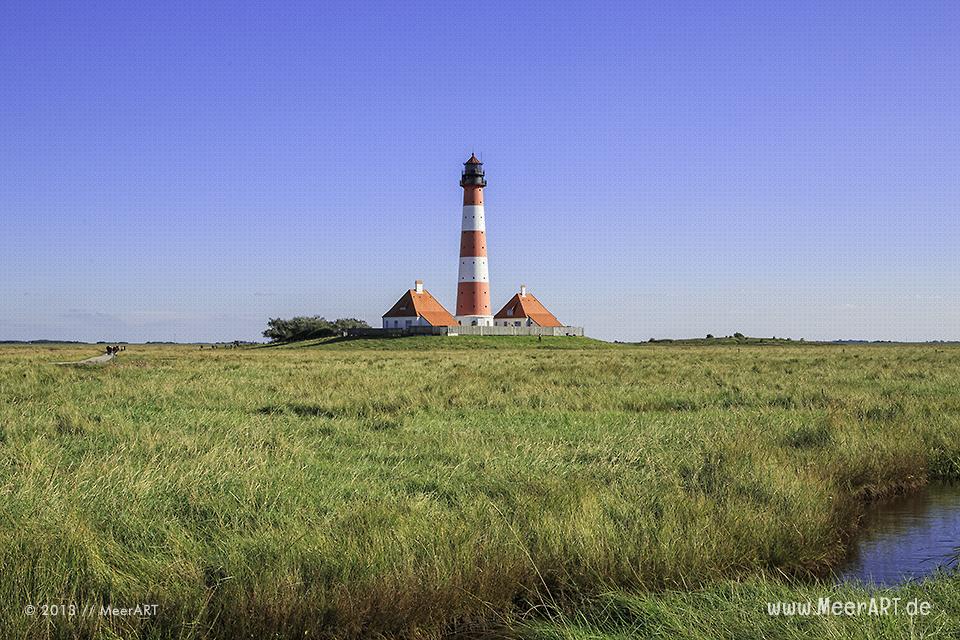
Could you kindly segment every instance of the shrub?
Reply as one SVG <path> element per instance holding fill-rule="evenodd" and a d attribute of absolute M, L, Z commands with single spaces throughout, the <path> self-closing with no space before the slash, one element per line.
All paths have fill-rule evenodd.
<path fill-rule="evenodd" d="M 338 334 L 344 330 L 352 328 L 368 328 L 369 326 L 365 321 L 354 318 L 343 318 L 331 322 L 320 316 L 305 317 L 301 316 L 290 319 L 272 318 L 268 320 L 268 328 L 263 332 L 264 336 L 275 342 L 286 342 L 326 337 Z"/>

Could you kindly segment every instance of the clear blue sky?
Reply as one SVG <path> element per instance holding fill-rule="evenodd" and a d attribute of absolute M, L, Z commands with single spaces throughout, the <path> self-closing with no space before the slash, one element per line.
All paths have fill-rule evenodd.
<path fill-rule="evenodd" d="M 472 150 L 484 157 L 489 183 L 486 196 L 493 304 L 502 306 L 522 281 L 562 320 L 601 338 L 629 340 L 734 333 L 829 339 L 960 339 L 960 6 L 955 2 L 793 3 L 403 3 L 265 3 L 260 7 L 203 3 L 70 3 L 4 3 L 0 24 L 0 339 L 169 340 L 256 339 L 271 315 L 359 316 L 373 323 L 418 277 L 450 309 L 454 308 L 461 201 L 459 171 Z"/>

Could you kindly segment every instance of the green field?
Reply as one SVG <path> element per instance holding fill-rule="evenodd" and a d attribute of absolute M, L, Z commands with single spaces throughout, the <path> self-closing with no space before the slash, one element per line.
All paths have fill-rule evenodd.
<path fill-rule="evenodd" d="M 89 357 L 96 350 L 82 345 L 1 347 L 0 359 L 0 638 L 67 637 L 175 638 L 440 636 L 447 633 L 533 638 L 730 637 L 945 637 L 960 634 L 960 579 L 947 575 L 899 592 L 929 596 L 937 610 L 929 618 L 770 618 L 764 601 L 826 595 L 863 598 L 867 590 L 812 582 L 844 557 L 864 501 L 920 486 L 933 478 L 960 478 L 960 346 L 762 346 L 608 345 L 587 339 L 459 338 L 319 342 L 273 348 L 201 350 L 185 346 L 130 346 L 114 363 L 100 367 L 53 366 L 52 362 Z M 132 605 L 157 603 L 157 615 L 144 618 L 24 615 L 25 604 Z"/>

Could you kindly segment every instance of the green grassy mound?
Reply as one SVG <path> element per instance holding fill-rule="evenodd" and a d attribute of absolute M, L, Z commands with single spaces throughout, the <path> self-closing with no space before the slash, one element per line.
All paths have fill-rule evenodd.
<path fill-rule="evenodd" d="M 544 337 L 540 340 L 532 336 L 406 336 L 391 338 L 328 338 L 303 341 L 280 345 L 269 345 L 263 348 L 281 348 L 292 349 L 315 348 L 357 350 L 462 350 L 489 349 L 587 349 L 612 348 L 612 344 L 591 338 L 574 336 L 568 337 Z"/>

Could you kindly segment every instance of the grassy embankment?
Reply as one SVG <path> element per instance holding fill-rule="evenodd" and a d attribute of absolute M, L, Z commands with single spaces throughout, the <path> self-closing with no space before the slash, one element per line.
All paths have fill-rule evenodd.
<path fill-rule="evenodd" d="M 802 637 L 877 631 L 897 636 L 906 620 L 822 619 L 812 622 L 767 618 L 760 595 L 805 593 L 775 580 L 752 578 L 740 586 L 728 579 L 775 571 L 793 576 L 819 572 L 841 559 L 863 499 L 923 484 L 929 477 L 960 477 L 960 348 L 927 346 L 616 347 L 568 339 L 428 338 L 307 345 L 294 348 L 202 351 L 185 347 L 131 347 L 113 364 L 100 368 L 56 367 L 46 363 L 91 355 L 83 346 L 0 348 L 0 637 L 41 637 L 51 629 L 84 636 L 110 632 L 127 637 L 234 637 L 398 634 L 434 635 L 445 627 L 508 621 L 514 632 L 537 637 L 629 637 L 683 627 L 798 630 Z M 159 615 L 143 620 L 90 618 L 40 619 L 23 616 L 24 604 L 53 603 L 158 603 Z M 920 631 L 941 629 L 946 615 L 960 616 L 957 580 L 945 578 L 924 587 L 937 597 L 938 617 L 914 622 Z M 531 607 L 539 613 L 534 622 L 516 620 Z M 599 596 L 613 587 L 633 592 Z"/>

